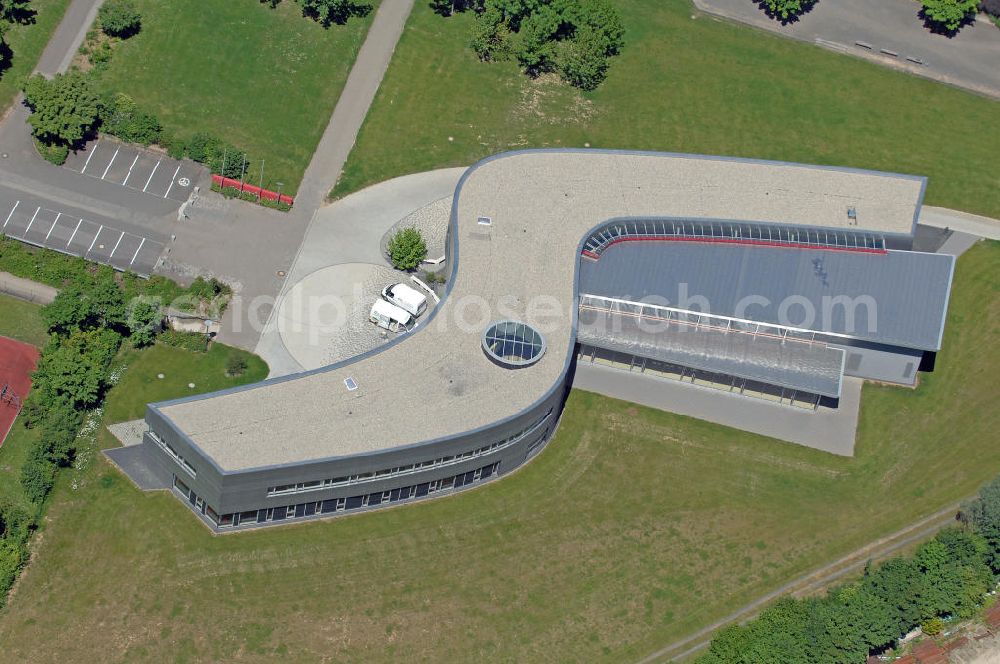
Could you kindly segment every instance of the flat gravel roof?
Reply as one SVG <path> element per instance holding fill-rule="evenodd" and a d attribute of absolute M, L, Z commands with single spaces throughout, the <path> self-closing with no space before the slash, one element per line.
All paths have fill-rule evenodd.
<path fill-rule="evenodd" d="M 470 168 L 457 189 L 453 206 L 450 293 L 432 317 L 401 341 L 345 363 L 236 390 L 153 405 L 224 472 L 228 472 L 370 453 L 462 434 L 519 415 L 559 385 L 571 354 L 575 272 L 582 238 L 596 225 L 613 217 L 674 217 L 728 219 L 863 229 L 902 234 L 911 233 L 926 180 L 919 177 L 801 165 L 700 156 L 582 150 L 513 152 L 488 159 Z M 484 355 L 480 337 L 485 326 L 498 319 L 520 319 L 544 334 L 548 350 L 535 365 L 514 370 L 497 366 Z M 351 376 L 359 387 L 349 392 L 343 382 Z M 846 215 L 848 205 L 857 211 L 856 223 Z"/>

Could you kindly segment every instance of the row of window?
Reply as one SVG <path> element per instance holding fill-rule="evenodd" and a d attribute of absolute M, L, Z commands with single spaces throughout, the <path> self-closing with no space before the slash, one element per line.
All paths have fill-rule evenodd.
<path fill-rule="evenodd" d="M 229 527 L 312 516 L 318 514 L 328 514 L 418 498 L 439 492 L 453 490 L 491 477 L 499 473 L 500 462 L 498 461 L 478 469 L 443 479 L 375 493 L 269 508 L 219 515 L 178 478 L 174 477 L 174 486 L 196 510 L 207 516 L 219 527 Z"/>
<path fill-rule="evenodd" d="M 270 497 L 308 492 L 384 479 L 419 472 L 434 467 L 451 465 L 492 453 L 510 446 L 532 433 L 543 424 L 552 412 L 550 408 L 547 413 L 524 429 L 502 440 L 480 448 L 452 456 L 445 456 L 432 460 L 348 476 L 269 487 L 266 495 Z"/>
<path fill-rule="evenodd" d="M 148 432 L 152 440 L 183 469 L 192 477 L 196 477 L 197 473 L 193 466 L 189 463 L 168 443 L 162 439 L 154 431 L 150 430 Z"/>

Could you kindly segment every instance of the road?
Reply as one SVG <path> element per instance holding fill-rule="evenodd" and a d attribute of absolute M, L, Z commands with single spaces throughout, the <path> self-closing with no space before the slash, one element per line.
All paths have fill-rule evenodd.
<path fill-rule="evenodd" d="M 786 24 L 768 18 L 756 3 L 745 0 L 693 0 L 695 5 L 701 10 L 783 35 L 851 54 L 1000 99 L 1000 69 L 995 64 L 1000 61 L 1000 31 L 991 22 L 984 20 L 965 26 L 953 37 L 931 33 L 918 16 L 919 4 L 909 0 L 820 0 L 796 21 Z M 860 47 L 857 42 L 868 44 L 871 48 Z M 923 64 L 907 59 L 912 57 Z"/>

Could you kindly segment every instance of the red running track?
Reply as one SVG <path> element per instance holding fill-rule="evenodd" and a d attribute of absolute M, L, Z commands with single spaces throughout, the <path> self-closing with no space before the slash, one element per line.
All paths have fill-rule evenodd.
<path fill-rule="evenodd" d="M 8 385 L 8 394 L 0 400 L 0 447 L 13 425 L 18 413 L 18 408 L 8 402 L 12 392 L 23 401 L 27 395 L 31 385 L 30 375 L 34 371 L 40 352 L 33 346 L 6 337 L 0 336 L 0 391 L 4 385 Z"/>

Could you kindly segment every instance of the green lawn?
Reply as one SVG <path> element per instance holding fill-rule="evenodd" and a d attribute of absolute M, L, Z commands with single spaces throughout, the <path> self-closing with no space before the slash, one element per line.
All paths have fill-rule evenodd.
<path fill-rule="evenodd" d="M 975 491 L 1000 470 L 1000 412 L 995 407 L 995 377 L 1000 371 L 1000 287 L 995 277 L 1000 261 L 1000 243 L 978 245 L 960 260 L 939 369 L 916 389 L 865 386 L 856 459 L 846 459 L 582 392 L 572 393 L 556 437 L 538 459 L 503 481 L 441 500 L 338 519 L 214 537 L 176 499 L 165 493 L 143 494 L 103 462 L 80 474 L 75 492 L 64 481 L 57 487 L 44 538 L 8 609 L 0 615 L 0 638 L 11 661 L 213 661 L 378 662 L 403 661 L 618 662 L 635 660 L 791 578 Z M 158 361 L 134 369 L 108 400 L 107 412 L 134 417 L 145 399 L 165 396 L 153 378 Z"/>
<path fill-rule="evenodd" d="M 373 15 L 326 29 L 301 15 L 300 4 L 287 0 L 273 9 L 258 0 L 137 0 L 142 17 L 142 32 L 117 47 L 108 70 L 101 75 L 101 84 L 106 90 L 130 94 L 142 107 L 157 115 L 168 129 L 185 138 L 198 131 L 213 133 L 248 151 L 250 163 L 248 179 L 257 184 L 261 159 L 264 159 L 264 185 L 276 189 L 276 182 L 284 182 L 283 192 L 294 193 L 327 124 Z"/>
<path fill-rule="evenodd" d="M 0 295 L 0 336 L 7 336 L 40 347 L 47 341 L 47 330 L 40 314 L 41 306 L 4 295 Z"/>
<path fill-rule="evenodd" d="M 531 81 L 512 64 L 480 63 L 467 45 L 472 14 L 444 18 L 434 15 L 424 2 L 418 2 L 335 194 L 340 195 L 394 176 L 440 167 L 466 165 L 494 152 L 527 147 L 576 147 L 627 148 L 729 155 L 872 168 L 930 176 L 926 202 L 1000 217 L 1000 103 L 816 47 L 708 17 L 693 10 L 690 0 L 618 0 L 627 28 L 624 54 L 612 60 L 609 78 L 595 93 L 581 94 L 551 76 Z"/>
<path fill-rule="evenodd" d="M 5 113 L 20 90 L 23 79 L 33 71 L 44 48 L 62 17 L 70 0 L 32 0 L 30 7 L 36 11 L 34 22 L 26 25 L 11 25 L 5 38 L 7 43 L 13 52 L 13 56 L 7 68 L 0 68 L 0 118 Z"/>

